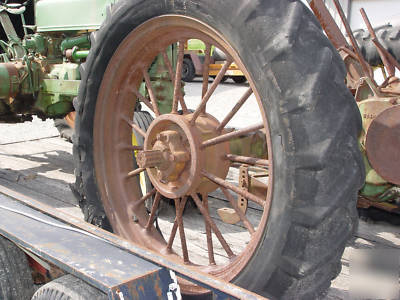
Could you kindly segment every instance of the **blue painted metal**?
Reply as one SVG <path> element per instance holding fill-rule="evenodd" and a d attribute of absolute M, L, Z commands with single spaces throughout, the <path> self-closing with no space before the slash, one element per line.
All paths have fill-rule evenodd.
<path fill-rule="evenodd" d="M 216 299 L 266 299 L 258 295 L 231 284 L 197 271 L 189 266 L 168 260 L 159 254 L 131 243 L 111 233 L 87 223 L 80 219 L 50 207 L 30 198 L 0 186 L 0 234 L 37 255 L 66 271 L 80 278 L 108 294 L 110 299 L 120 299 L 119 292 L 123 293 L 124 299 L 166 299 L 171 281 L 170 270 L 174 271 L 178 276 L 209 289 L 214 295 Z"/>
<path fill-rule="evenodd" d="M 0 194 L 0 205 L 9 209 L 0 208 L 0 233 L 17 244 L 47 261 L 51 262 L 63 270 L 81 279 L 109 295 L 110 299 L 121 299 L 117 292 L 123 293 L 124 299 L 157 299 L 166 298 L 169 285 L 172 281 L 167 270 L 121 249 L 112 244 L 80 231 L 73 231 L 73 227 L 24 205 L 17 201 Z M 21 212 L 17 213 L 10 210 Z"/>

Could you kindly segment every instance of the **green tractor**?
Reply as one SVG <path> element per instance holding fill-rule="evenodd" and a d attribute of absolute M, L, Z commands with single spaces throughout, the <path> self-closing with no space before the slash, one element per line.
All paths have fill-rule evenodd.
<path fill-rule="evenodd" d="M 356 202 L 358 192 L 364 183 L 364 163 L 358 139 L 362 126 L 359 110 L 350 89 L 345 85 L 346 69 L 341 56 L 322 31 L 316 18 L 301 1 L 183 0 L 166 1 L 154 0 L 38 0 L 19 4 L 4 1 L 0 7 L 0 19 L 7 37 L 1 42 L 0 87 L 0 121 L 5 122 L 24 122 L 34 117 L 58 119 L 67 117 L 75 127 L 73 141 L 76 182 L 73 189 L 87 221 L 117 234 L 132 242 L 199 270 L 273 299 L 315 299 L 325 292 L 341 269 L 341 257 L 347 241 L 352 238 L 358 220 Z M 195 85 L 181 83 L 186 43 L 192 39 L 202 41 L 201 82 Z M 215 97 L 216 91 L 233 64 L 248 81 L 239 95 Z M 223 52 L 225 59 L 215 75 L 214 81 L 209 82 L 213 46 Z M 206 295 L 209 291 L 180 278 L 181 291 L 186 295 Z M 244 110 L 245 126 L 235 127 L 230 124 Z M 346 66 L 359 67 L 351 48 L 344 50 L 353 61 Z M 16 31 L 9 14 L 19 17 L 22 30 Z M 368 99 L 371 90 L 366 87 L 360 100 Z M 311 6 L 318 11 L 320 1 L 310 1 Z M 166 201 L 173 204 L 162 210 L 160 205 Z M 328 35 L 334 45 L 339 39 Z"/>

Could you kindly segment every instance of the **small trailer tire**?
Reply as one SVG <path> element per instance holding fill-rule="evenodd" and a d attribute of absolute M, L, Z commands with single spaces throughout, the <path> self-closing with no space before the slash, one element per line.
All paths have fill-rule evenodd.
<path fill-rule="evenodd" d="M 95 288 L 89 285 L 80 279 L 75 277 L 71 275 L 65 275 L 54 280 L 44 285 L 36 291 L 31 300 L 92 300 L 94 299 L 99 300 L 108 299 L 107 295 Z"/>
<path fill-rule="evenodd" d="M 31 273 L 25 253 L 13 243 L 3 237 L 0 236 L 0 299 L 14 300 L 29 299 L 34 292 L 34 287 Z"/>
<path fill-rule="evenodd" d="M 196 75 L 196 72 L 195 67 L 191 59 L 189 58 L 184 58 L 183 62 L 182 75 L 182 80 L 186 82 L 192 82 Z"/>

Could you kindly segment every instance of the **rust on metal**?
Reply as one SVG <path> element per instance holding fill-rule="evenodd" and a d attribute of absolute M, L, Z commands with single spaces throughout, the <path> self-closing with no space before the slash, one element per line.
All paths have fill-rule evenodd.
<path fill-rule="evenodd" d="M 249 220 L 247 218 L 244 211 L 243 211 L 242 207 L 239 207 L 239 206 L 234 200 L 232 196 L 227 189 L 223 188 L 221 188 L 224 194 L 227 198 L 235 211 L 238 215 L 240 219 L 251 234 L 252 234 L 256 231 L 255 230 L 253 226 Z"/>
<path fill-rule="evenodd" d="M 249 177 L 248 166 L 244 165 L 239 166 L 239 183 L 238 187 L 244 190 L 248 191 L 249 189 L 250 179 Z M 246 213 L 248 206 L 248 200 L 244 197 L 242 195 L 238 194 L 238 200 L 237 198 L 238 205 L 243 212 Z"/>
<path fill-rule="evenodd" d="M 264 124 L 261 123 L 238 130 L 232 132 L 226 133 L 216 137 L 209 139 L 205 141 L 201 144 L 201 148 L 204 148 L 212 146 L 228 141 L 233 138 L 241 136 L 251 132 L 254 132 L 263 128 L 264 128 Z"/>
<path fill-rule="evenodd" d="M 209 260 L 209 264 L 212 265 L 216 265 L 214 254 L 213 244 L 212 239 L 212 233 L 210 224 L 205 220 L 206 237 L 207 241 L 207 247 Z M 202 196 L 202 200 L 204 207 L 204 208 L 207 212 L 209 210 L 208 201 L 208 196 L 207 194 L 203 194 Z"/>
<path fill-rule="evenodd" d="M 194 125 L 196 120 L 201 113 L 205 111 L 207 103 L 219 84 L 222 80 L 233 61 L 231 59 L 227 59 L 217 76 L 208 90 L 202 99 L 202 100 L 199 106 L 193 114 L 191 121 L 190 121 L 192 125 Z"/>
<path fill-rule="evenodd" d="M 250 157 L 235 155 L 231 154 L 227 154 L 226 157 L 229 160 L 233 162 L 235 162 L 247 164 L 262 167 L 268 167 L 269 163 L 269 161 L 264 159 Z"/>
<path fill-rule="evenodd" d="M 231 259 L 235 256 L 233 252 L 215 223 L 212 219 L 208 211 L 204 207 L 202 203 L 202 202 L 197 194 L 193 194 L 191 195 L 197 206 L 204 217 L 206 222 L 207 222 L 219 241 L 230 259 Z"/>
<path fill-rule="evenodd" d="M 233 191 L 247 199 L 252 201 L 263 207 L 265 204 L 265 200 L 247 191 L 243 190 L 232 184 L 204 170 L 202 172 L 203 176 L 223 187 Z"/>
<path fill-rule="evenodd" d="M 381 48 L 377 47 L 377 50 L 388 73 L 388 76 L 391 77 L 395 75 L 395 68 L 393 64 L 389 61 L 388 56 L 388 52 L 387 51 L 383 51 Z M 379 42 L 375 33 L 374 29 L 373 29 L 368 17 L 367 16 L 364 9 L 362 7 L 360 10 L 363 19 L 371 36 L 372 40 L 375 44 L 379 43 Z"/>
<path fill-rule="evenodd" d="M 400 208 L 396 205 L 391 203 L 379 201 L 374 201 L 361 196 L 358 197 L 357 206 L 358 208 L 367 209 L 371 207 L 374 207 L 392 213 L 400 214 Z"/>
<path fill-rule="evenodd" d="M 383 111 L 370 124 L 366 137 L 366 150 L 368 158 L 372 166 L 381 177 L 390 182 L 399 185 L 400 185 L 400 136 L 400 105 L 396 105 Z"/>
<path fill-rule="evenodd" d="M 351 42 L 353 49 L 360 63 L 365 76 L 371 78 L 372 82 L 373 80 L 373 73 L 372 69 L 367 63 L 364 59 L 362 55 L 356 40 L 355 39 L 352 31 L 344 13 L 341 5 L 338 0 L 333 0 L 335 6 L 341 19 L 347 33 Z"/>
<path fill-rule="evenodd" d="M 173 101 L 172 106 L 172 113 L 177 113 L 178 107 L 178 102 L 181 95 L 181 87 L 182 89 L 181 82 L 182 72 L 184 53 L 184 46 L 185 42 L 181 40 L 180 40 L 178 44 L 178 57 L 175 76 L 174 85 Z"/>
<path fill-rule="evenodd" d="M 337 49 L 343 47 L 349 47 L 349 46 L 346 40 L 337 24 L 328 10 L 323 0 L 313 0 L 310 2 L 310 6 L 322 27 L 326 33 L 329 39 Z"/>
<path fill-rule="evenodd" d="M 227 181 L 228 171 L 236 163 L 226 157 L 230 152 L 230 146 L 233 139 L 251 134 L 264 135 L 265 144 L 271 154 L 271 144 L 268 125 L 260 96 L 250 75 L 237 52 L 219 33 L 207 25 L 189 17 L 168 15 L 154 18 L 140 25 L 130 33 L 114 54 L 104 75 L 104 79 L 99 91 L 96 108 L 108 114 L 96 114 L 94 125 L 94 152 L 95 170 L 101 196 L 106 213 L 112 225 L 114 232 L 138 244 L 175 261 L 186 262 L 190 267 L 210 274 L 230 282 L 247 265 L 257 248 L 267 223 L 271 195 L 270 191 L 260 197 L 242 189 L 238 189 Z M 187 111 L 182 88 L 175 89 L 175 108 L 177 97 L 184 113 L 179 115 L 173 111 L 156 117 L 147 130 L 141 130 L 132 123 L 135 106 L 134 95 L 140 100 L 145 97 L 138 95 L 137 90 L 144 78 L 151 99 L 146 102 L 153 111 L 154 95 L 151 96 L 151 83 L 145 71 L 158 55 L 162 55 L 171 83 L 176 83 L 176 65 L 164 51 L 169 47 L 189 38 L 199 38 L 204 44 L 216 47 L 225 53 L 228 59 L 213 83 L 208 86 L 208 76 L 203 76 L 202 89 L 199 90 L 199 105 L 194 113 Z M 225 187 L 239 193 L 262 206 L 262 216 L 258 223 L 247 226 L 252 233 L 249 241 L 242 250 L 234 255 L 224 235 L 210 216 L 207 195 L 221 187 Z M 193 243 L 187 238 L 187 254 L 172 248 L 178 229 L 182 238 L 185 231 L 182 215 L 188 196 L 192 197 L 201 212 L 207 227 L 209 246 L 211 239 L 210 228 L 225 250 L 224 263 L 214 263 L 212 246 L 203 247 L 209 254 L 208 264 L 192 261 L 199 258 L 191 254 Z M 250 87 L 240 99 L 234 109 L 225 117 L 222 125 L 213 115 L 212 104 L 208 102 L 215 92 L 231 63 L 235 64 L 248 79 Z M 151 222 L 156 211 L 156 205 L 149 213 L 144 204 L 147 198 L 157 192 L 168 199 L 178 199 L 172 229 L 162 235 Z M 227 130 L 225 126 L 233 117 L 252 94 L 259 105 L 262 122 L 248 128 Z M 143 196 L 136 175 L 145 172 L 156 190 Z M 145 138 L 143 149 L 126 148 L 132 137 L 132 128 Z M 203 288 L 179 278 L 183 292 L 200 294 L 208 292 Z M 231 157 L 260 165 L 266 160 L 253 160 L 252 154 L 239 150 L 240 157 Z M 139 169 L 132 171 L 133 161 L 131 152 L 122 149 L 139 151 L 138 159 Z M 131 180 L 124 180 L 129 173 Z M 242 220 L 247 221 L 243 212 Z M 182 60 L 182 55 L 178 55 L 178 60 Z M 227 104 L 232 99 L 226 99 Z M 197 195 L 202 195 L 203 201 Z M 144 46 L 151 44 L 150 48 Z"/>
<path fill-rule="evenodd" d="M 248 99 L 253 93 L 252 88 L 249 88 L 246 92 L 239 100 L 236 104 L 228 114 L 221 122 L 216 129 L 218 132 L 222 131 L 222 130 L 232 118 L 239 110 Z"/>
<path fill-rule="evenodd" d="M 70 127 L 73 128 L 75 127 L 75 121 L 76 113 L 77 112 L 73 111 L 71 112 L 64 117 L 65 120 Z"/>

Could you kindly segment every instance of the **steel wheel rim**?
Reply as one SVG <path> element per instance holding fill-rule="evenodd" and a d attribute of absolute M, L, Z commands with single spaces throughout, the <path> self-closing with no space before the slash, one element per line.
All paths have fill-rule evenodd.
<path fill-rule="evenodd" d="M 135 184 L 126 184 L 127 179 L 123 177 L 130 171 L 129 167 L 132 157 L 129 152 L 128 142 L 120 142 L 130 140 L 131 129 L 127 124 L 132 119 L 135 102 L 131 100 L 133 92 L 128 87 L 138 87 L 144 76 L 138 74 L 141 68 L 145 70 L 151 63 L 160 49 L 177 41 L 187 38 L 196 38 L 208 41 L 219 48 L 226 50 L 249 80 L 250 86 L 257 100 L 261 114 L 266 137 L 269 156 L 269 188 L 267 193 L 262 216 L 259 224 L 249 243 L 244 250 L 224 266 L 215 266 L 199 267 L 203 270 L 229 281 L 235 278 L 253 256 L 262 237 L 266 227 L 271 200 L 273 181 L 272 151 L 268 124 L 261 100 L 251 76 L 245 67 L 237 53 L 219 33 L 200 21 L 187 17 L 175 15 L 166 15 L 149 20 L 130 33 L 114 54 L 104 75 L 97 102 L 94 126 L 94 149 L 95 173 L 106 212 L 116 233 L 147 247 L 154 250 L 163 249 L 159 252 L 175 260 L 182 260 L 178 256 L 167 252 L 163 247 L 166 243 L 154 227 L 150 228 L 150 233 L 144 233 L 148 214 L 145 209 L 136 205 L 134 200 L 141 198 L 140 191 Z M 204 290 L 185 283 L 184 291 L 197 292 Z M 134 223 L 130 214 L 131 209 L 139 222 Z M 148 51 L 142 56 L 144 47 Z M 115 114 L 110 113 L 110 109 L 114 109 Z M 106 174 L 111 171 L 113 176 Z M 104 124 L 108 119 L 108 126 Z M 158 47 L 154 46 L 157 40 Z"/>

